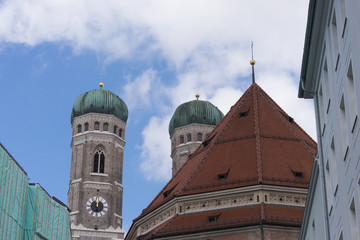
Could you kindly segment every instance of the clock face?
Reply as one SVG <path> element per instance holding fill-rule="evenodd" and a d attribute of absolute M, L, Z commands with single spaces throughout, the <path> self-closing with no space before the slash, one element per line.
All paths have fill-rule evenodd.
<path fill-rule="evenodd" d="M 106 214 L 106 213 L 108 209 L 108 204 L 104 198 L 98 196 L 94 196 L 87 201 L 86 207 L 89 214 L 95 217 L 100 217 Z"/>

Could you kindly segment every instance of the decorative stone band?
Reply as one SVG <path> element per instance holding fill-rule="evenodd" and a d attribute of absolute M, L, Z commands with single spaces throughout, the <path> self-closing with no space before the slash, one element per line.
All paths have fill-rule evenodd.
<path fill-rule="evenodd" d="M 71 181 L 71 185 L 72 184 L 80 183 L 82 180 L 82 178 L 77 178 L 79 179 L 75 179 Z"/>
<path fill-rule="evenodd" d="M 113 184 L 104 182 L 87 181 L 86 180 L 83 184 L 84 188 L 94 188 L 98 189 L 103 188 L 101 189 L 111 190 L 113 188 Z"/>
<path fill-rule="evenodd" d="M 140 235 L 145 233 L 160 225 L 162 223 L 168 220 L 176 214 L 176 209 L 177 208 L 173 207 L 172 208 L 166 211 L 159 214 L 154 218 L 141 225 L 140 230 Z"/>
<path fill-rule="evenodd" d="M 258 204 L 262 202 L 269 204 L 276 204 L 290 206 L 304 207 L 306 199 L 307 189 L 299 188 L 293 188 L 273 186 L 259 186 L 261 185 L 238 189 L 232 189 L 215 192 L 179 197 L 171 200 L 157 209 L 156 209 L 137 221 L 138 229 L 137 228 L 138 236 L 147 233 L 172 217 L 176 214 L 182 215 L 183 214 L 208 211 L 215 210 L 226 209 L 244 206 Z"/>
<path fill-rule="evenodd" d="M 123 190 L 123 188 L 122 184 L 116 181 L 114 181 L 114 184 L 119 187 L 119 190 Z"/>
<path fill-rule="evenodd" d="M 83 227 L 81 224 L 77 225 L 71 224 L 72 238 L 74 240 L 80 239 L 80 237 L 84 238 L 85 237 L 92 238 L 96 237 L 96 239 L 107 239 L 120 240 L 124 239 L 124 232 L 120 227 L 116 228 L 116 229 L 111 226 L 109 228 L 105 229 L 98 229 L 96 230 Z"/>
<path fill-rule="evenodd" d="M 85 140 L 80 140 L 82 141 L 78 141 L 74 143 L 75 146 L 78 145 L 86 143 L 85 142 Z"/>
<path fill-rule="evenodd" d="M 90 174 L 91 176 L 95 176 L 108 177 L 108 174 L 102 173 L 91 172 Z"/>

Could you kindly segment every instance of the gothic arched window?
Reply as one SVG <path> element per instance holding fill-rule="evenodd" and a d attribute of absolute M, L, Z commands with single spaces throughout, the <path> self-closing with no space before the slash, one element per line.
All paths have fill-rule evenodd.
<path fill-rule="evenodd" d="M 188 134 L 187 137 L 187 142 L 191 142 L 192 141 L 191 134 Z"/>
<path fill-rule="evenodd" d="M 88 131 L 89 129 L 89 123 L 87 121 L 84 126 L 85 126 L 85 131 Z"/>
<path fill-rule="evenodd" d="M 122 135 L 123 129 L 121 127 L 119 130 L 119 136 L 122 137 Z"/>
<path fill-rule="evenodd" d="M 82 132 L 82 125 L 79 124 L 77 127 L 77 132 L 80 133 Z"/>
<path fill-rule="evenodd" d="M 198 141 L 202 141 L 202 138 L 203 134 L 202 133 L 198 133 L 197 135 L 197 139 Z"/>
<path fill-rule="evenodd" d="M 103 149 L 99 148 L 97 148 L 94 155 L 94 163 L 93 172 L 98 173 L 104 173 L 105 157 L 105 155 Z"/>

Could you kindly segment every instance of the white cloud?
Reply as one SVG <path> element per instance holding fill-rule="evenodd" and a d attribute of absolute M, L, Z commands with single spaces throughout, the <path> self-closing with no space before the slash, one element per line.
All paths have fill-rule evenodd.
<path fill-rule="evenodd" d="M 127 83 L 124 87 L 125 97 L 127 105 L 131 108 L 136 108 L 147 107 L 151 105 L 151 97 L 157 88 L 152 88 L 153 85 L 157 87 L 161 84 L 159 80 L 156 75 L 156 71 L 152 69 L 148 69 L 139 76 L 134 79 L 129 79 Z"/>
<path fill-rule="evenodd" d="M 153 56 L 163 58 L 174 73 L 176 80 L 169 80 L 162 76 L 157 68 L 144 70 L 136 77 L 130 79 L 125 88 L 126 101 L 131 106 L 138 109 L 146 109 L 149 103 L 157 103 L 153 116 L 143 131 L 142 157 L 143 161 L 141 168 L 148 179 L 162 180 L 169 177 L 171 166 L 169 159 L 170 144 L 167 128 L 170 116 L 179 104 L 193 99 L 196 92 L 200 93 L 202 99 L 210 100 L 226 114 L 228 110 L 246 89 L 240 81 L 246 77 L 250 78 L 250 42 L 254 40 L 254 56 L 257 61 L 256 74 L 259 84 L 282 107 L 290 114 L 314 137 L 315 133 L 312 102 L 297 99 L 298 77 L 301 61 L 308 3 L 302 0 L 263 0 L 249 1 L 243 0 L 215 1 L 201 0 L 194 1 L 178 0 L 109 0 L 105 1 L 87 0 L 37 0 L 10 0 L 0 3 L 0 46 L 9 43 L 23 44 L 33 46 L 46 42 L 53 42 L 71 45 L 77 55 L 86 50 L 92 50 L 109 61 L 124 59 L 152 61 Z"/>
<path fill-rule="evenodd" d="M 314 113 L 313 100 L 306 100 L 297 98 L 298 90 L 298 81 L 292 76 L 286 72 L 264 72 L 259 75 L 258 80 L 259 84 L 276 103 L 286 112 L 293 117 L 296 122 L 316 141 L 316 131 Z"/>
<path fill-rule="evenodd" d="M 149 180 L 158 180 L 163 181 L 169 179 L 171 175 L 171 169 L 172 161 L 170 157 L 170 142 L 168 132 L 168 124 L 170 120 L 170 116 L 163 117 L 165 118 L 153 117 L 151 118 L 148 124 L 143 131 L 142 134 L 144 141 L 142 147 L 141 145 L 142 151 L 141 157 L 143 161 L 140 166 L 141 171 L 145 174 L 145 178 Z"/>

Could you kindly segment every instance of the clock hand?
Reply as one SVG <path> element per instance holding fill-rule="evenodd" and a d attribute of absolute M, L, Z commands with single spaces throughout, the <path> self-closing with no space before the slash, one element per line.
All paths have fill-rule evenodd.
<path fill-rule="evenodd" d="M 96 206 L 98 209 L 99 200 L 97 197 L 96 202 Z"/>

